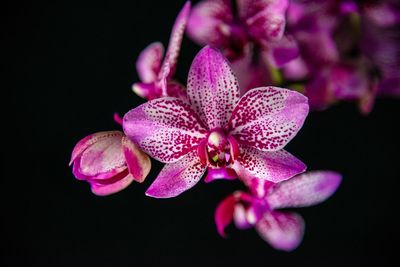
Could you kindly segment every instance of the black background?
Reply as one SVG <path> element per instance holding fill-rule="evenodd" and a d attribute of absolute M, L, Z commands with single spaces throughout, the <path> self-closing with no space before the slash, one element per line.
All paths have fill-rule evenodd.
<path fill-rule="evenodd" d="M 396 266 L 396 253 L 399 247 L 398 199 L 399 183 L 398 128 L 400 109 L 399 99 L 379 99 L 372 113 L 367 116 L 360 115 L 354 103 L 341 103 L 323 112 L 310 114 L 303 128 L 287 149 L 306 163 L 310 170 L 329 169 L 341 172 L 344 176 L 342 185 L 333 197 L 321 205 L 298 210 L 306 220 L 306 232 L 302 245 L 292 253 L 275 251 L 257 236 L 254 230 L 239 231 L 233 227 L 228 228 L 229 238 L 224 240 L 216 233 L 213 216 L 216 204 L 232 191 L 241 187 L 239 182 L 219 181 L 209 184 L 202 182 L 177 198 L 160 200 L 147 197 L 143 194 L 162 166 L 154 161 L 152 172 L 143 184 L 134 183 L 122 192 L 108 197 L 98 197 L 90 193 L 88 184 L 76 180 L 67 166 L 72 148 L 78 140 L 89 134 L 104 130 L 120 129 L 112 120 L 113 111 L 124 113 L 144 102 L 130 91 L 131 84 L 138 80 L 135 68 L 135 61 L 140 51 L 151 42 L 160 41 L 167 44 L 173 21 L 184 1 L 132 1 L 123 4 L 115 2 L 88 4 L 73 4 L 69 1 L 55 1 L 49 4 L 34 2 L 6 6 L 3 10 L 5 21 L 1 44 L 8 72 L 4 79 L 10 82 L 3 91 L 13 92 L 9 101 L 15 110 L 3 113 L 5 131 L 15 138 L 2 140 L 12 148 L 2 152 L 11 161 L 6 163 L 1 181 L 2 203 L 1 266 L 282 266 Z M 185 37 L 176 76 L 184 83 L 191 61 L 200 48 Z"/>

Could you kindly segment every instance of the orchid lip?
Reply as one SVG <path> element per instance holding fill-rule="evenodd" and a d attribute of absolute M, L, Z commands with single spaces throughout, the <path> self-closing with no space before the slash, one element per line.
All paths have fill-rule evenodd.
<path fill-rule="evenodd" d="M 198 154 L 202 162 L 207 164 L 214 168 L 224 168 L 230 166 L 238 156 L 239 150 L 237 142 L 232 136 L 226 134 L 226 132 L 222 129 L 218 128 L 210 131 L 206 139 L 200 142 L 198 149 Z"/>

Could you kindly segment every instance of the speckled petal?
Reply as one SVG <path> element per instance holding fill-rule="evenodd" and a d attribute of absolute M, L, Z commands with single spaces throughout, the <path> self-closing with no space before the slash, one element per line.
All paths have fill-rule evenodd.
<path fill-rule="evenodd" d="M 233 112 L 229 125 L 232 134 L 239 143 L 254 147 L 263 151 L 276 151 L 283 148 L 297 133 L 302 126 L 308 113 L 309 108 L 307 98 L 301 94 L 290 90 L 274 87 L 263 87 L 250 90 L 243 96 Z"/>
<path fill-rule="evenodd" d="M 151 197 L 158 198 L 169 198 L 177 196 L 184 192 L 192 187 L 199 181 L 206 170 L 206 166 L 200 163 L 200 159 L 197 155 L 197 151 L 192 151 L 180 160 L 178 162 L 166 164 L 156 179 L 148 189 L 146 192 L 146 195 Z"/>
<path fill-rule="evenodd" d="M 207 46 L 198 53 L 193 62 L 189 73 L 187 91 L 190 102 L 197 113 L 209 129 L 220 128 L 225 127 L 231 114 L 239 99 L 239 89 L 238 82 L 229 64 L 219 51 L 213 48 Z"/>
<path fill-rule="evenodd" d="M 175 71 L 181 45 L 183 36 L 189 15 L 191 5 L 189 1 L 185 3 L 182 9 L 179 13 L 177 17 L 173 26 L 166 54 L 163 62 L 161 68 L 160 73 L 158 77 L 160 80 L 165 79 L 169 80 L 173 75 Z"/>
<path fill-rule="evenodd" d="M 151 168 L 151 162 L 149 157 L 144 153 L 131 141 L 125 136 L 122 139 L 122 143 L 123 151 L 128 169 L 130 174 L 132 175 L 134 180 L 138 182 L 143 182 L 149 173 Z"/>
<path fill-rule="evenodd" d="M 128 112 L 123 119 L 123 126 L 125 134 L 146 153 L 152 157 L 162 162 L 167 163 L 176 162 L 198 145 L 201 139 L 205 138 L 207 133 L 198 117 L 188 104 L 179 99 L 170 97 L 166 97 L 150 101 Z"/>
<path fill-rule="evenodd" d="M 338 173 L 330 171 L 314 171 L 312 172 L 308 172 L 297 176 L 291 179 L 275 185 L 267 197 L 268 202 L 271 208 L 275 209 L 291 207 L 304 207 L 318 204 L 324 201 L 334 193 L 340 184 L 341 180 L 341 175 Z"/>
<path fill-rule="evenodd" d="M 202 46 L 209 44 L 216 46 L 221 46 L 226 43 L 227 37 L 224 32 L 224 28 L 229 27 L 233 20 L 232 12 L 230 2 L 230 0 L 205 0 L 194 6 L 188 21 L 187 30 L 189 37 Z"/>
<path fill-rule="evenodd" d="M 263 218 L 257 223 L 255 227 L 260 237 L 270 244 L 273 247 L 278 250 L 291 251 L 298 247 L 302 240 L 304 232 L 304 222 L 301 216 L 295 213 L 269 212 L 264 214 Z"/>
<path fill-rule="evenodd" d="M 127 172 L 124 172 L 119 175 L 125 175 L 122 178 L 117 180 L 116 182 L 108 184 L 96 183 L 95 181 L 91 181 L 90 183 L 92 192 L 97 195 L 100 196 L 105 196 L 116 193 L 124 189 L 131 184 L 134 179 L 132 175 Z"/>
<path fill-rule="evenodd" d="M 234 195 L 230 195 L 220 202 L 217 207 L 215 211 L 215 216 L 214 214 L 215 221 L 219 235 L 223 237 L 226 237 L 225 230 L 226 227 L 232 222 L 234 209 L 235 207 L 235 203 L 236 201 Z"/>
<path fill-rule="evenodd" d="M 144 83 L 150 83 L 155 81 L 160 71 L 162 59 L 164 53 L 164 49 L 163 45 L 159 42 L 154 42 L 148 46 L 140 53 L 136 63 L 136 67 L 140 80 Z"/>
<path fill-rule="evenodd" d="M 236 172 L 241 180 L 250 186 L 252 179 L 257 178 L 267 180 L 276 183 L 286 180 L 300 173 L 304 172 L 306 168 L 305 164 L 285 150 L 281 150 L 273 152 L 263 152 L 259 150 L 243 146 L 245 147 L 241 147 L 241 153 L 237 160 L 232 167 Z"/>

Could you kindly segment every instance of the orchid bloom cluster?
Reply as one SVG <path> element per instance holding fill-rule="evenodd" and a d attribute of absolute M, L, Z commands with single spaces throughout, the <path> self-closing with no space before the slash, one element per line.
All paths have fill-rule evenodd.
<path fill-rule="evenodd" d="M 400 73 L 398 69 L 400 61 L 400 8 L 399 1 L 393 0 L 376 1 L 330 0 L 203 0 L 194 7 L 188 23 L 188 35 L 196 42 L 201 45 L 209 44 L 220 48 L 231 61 L 239 79 L 244 92 L 252 88 L 269 84 L 278 86 L 285 85 L 289 88 L 303 93 L 308 97 L 312 110 L 321 110 L 341 100 L 357 101 L 361 112 L 367 113 L 371 111 L 376 96 L 383 95 L 400 96 Z"/>
<path fill-rule="evenodd" d="M 186 3 L 175 21 L 167 50 L 164 58 L 163 46 L 159 43 L 150 44 L 139 56 L 136 67 L 141 81 L 133 84 L 133 91 L 148 101 L 126 113 L 121 120 L 117 115 L 114 119 L 122 125 L 123 131 L 108 131 L 92 134 L 79 141 L 72 153 L 71 162 L 75 178 L 89 182 L 93 193 L 100 196 L 110 195 L 125 189 L 132 181 L 143 182 L 151 170 L 151 158 L 166 164 L 147 190 L 145 195 L 156 198 L 167 198 L 176 197 L 194 186 L 205 176 L 204 181 L 208 183 L 217 179 L 238 180 L 247 187 L 247 191 L 238 191 L 229 196 L 218 205 L 215 214 L 217 229 L 221 236 L 225 236 L 224 228 L 233 221 L 239 229 L 254 227 L 263 239 L 277 249 L 288 251 L 295 249 L 301 242 L 305 225 L 299 214 L 279 210 L 288 207 L 296 208 L 318 204 L 332 195 L 341 183 L 341 175 L 331 171 L 314 171 L 305 173 L 306 165 L 300 160 L 283 149 L 302 127 L 309 111 L 308 97 L 296 91 L 267 85 L 245 90 L 240 89 L 242 82 L 235 76 L 235 69 L 224 55 L 231 59 L 247 51 L 238 50 L 238 41 L 246 43 L 248 47 L 264 49 L 262 53 L 270 54 L 272 63 L 287 61 L 279 58 L 293 43 L 289 37 L 283 34 L 287 1 L 269 1 L 266 9 L 263 1 L 243 1 L 238 7 L 239 16 L 234 16 L 219 9 L 223 6 L 231 11 L 227 1 L 205 1 L 191 13 L 190 1 Z M 189 71 L 186 87 L 173 79 L 183 36 L 187 22 L 195 28 L 196 22 L 205 29 L 211 24 L 219 34 L 213 37 L 224 37 L 202 48 L 193 61 Z M 228 16 L 220 18 L 226 23 L 221 27 L 220 21 L 209 21 L 201 16 L 212 9 Z M 275 53 L 278 44 L 288 45 L 286 50 Z M 218 50 L 217 45 L 233 45 L 227 50 Z"/>

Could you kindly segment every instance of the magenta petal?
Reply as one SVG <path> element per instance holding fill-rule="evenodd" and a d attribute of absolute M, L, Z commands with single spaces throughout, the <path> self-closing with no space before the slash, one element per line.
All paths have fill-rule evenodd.
<path fill-rule="evenodd" d="M 254 147 L 263 151 L 275 151 L 283 148 L 297 133 L 302 126 L 308 113 L 309 108 L 307 98 L 301 94 L 290 90 L 274 87 L 264 87 L 252 89 L 243 96 L 233 112 L 230 121 L 231 136 L 232 134 L 239 143 Z"/>
<path fill-rule="evenodd" d="M 238 82 L 229 64 L 219 51 L 206 45 L 196 56 L 191 66 L 188 79 L 187 91 L 190 102 L 197 113 L 206 125 L 210 131 L 215 128 L 221 128 L 225 127 L 231 114 L 239 99 L 239 89 Z"/>
<path fill-rule="evenodd" d="M 132 175 L 127 172 L 124 172 L 125 176 L 121 179 L 113 183 L 107 184 L 103 184 L 94 182 L 90 182 L 91 186 L 91 189 L 93 193 L 99 196 L 105 196 L 116 193 L 124 189 L 131 184 L 133 180 L 134 180 Z"/>
<path fill-rule="evenodd" d="M 233 20 L 231 7 L 230 4 L 230 0 L 205 0 L 194 6 L 190 15 L 187 27 L 187 32 L 191 39 L 201 45 L 205 45 L 210 44 L 216 46 L 221 46 L 226 43 L 227 37 L 224 32 L 224 28 L 229 27 Z"/>
<path fill-rule="evenodd" d="M 161 67 L 160 74 L 158 77 L 160 80 L 165 79 L 169 80 L 173 75 L 175 71 L 181 45 L 183 36 L 190 11 L 190 7 L 191 5 L 189 1 L 187 1 L 178 15 L 173 26 L 168 46 L 166 54 L 163 62 Z"/>
<path fill-rule="evenodd" d="M 226 237 L 225 231 L 224 231 L 227 226 L 232 222 L 234 209 L 235 207 L 235 203 L 236 201 L 234 195 L 230 195 L 219 203 L 216 209 L 214 217 L 217 228 L 218 233 L 223 237 Z"/>
<path fill-rule="evenodd" d="M 312 172 L 308 172 L 297 176 L 291 179 L 275 185 L 267 198 L 268 202 L 272 209 L 275 209 L 291 207 L 302 207 L 314 205 L 322 202 L 331 196 L 337 189 L 341 182 L 342 178 L 340 174 L 332 171 L 314 171 Z"/>
<path fill-rule="evenodd" d="M 136 63 L 136 67 L 140 80 L 144 83 L 150 83 L 155 81 L 157 77 L 161 67 L 161 63 L 163 56 L 164 52 L 164 48 L 162 44 L 158 42 L 154 42 L 145 48 L 140 54 L 138 58 Z"/>
<path fill-rule="evenodd" d="M 123 152 L 125 157 L 126 163 L 130 173 L 135 181 L 139 182 L 143 182 L 150 171 L 151 167 L 151 163 L 150 158 L 137 147 L 134 143 L 124 136 L 122 139 Z"/>
<path fill-rule="evenodd" d="M 236 173 L 233 169 L 229 168 L 208 168 L 207 175 L 204 181 L 208 183 L 218 179 L 223 179 L 232 180 L 237 178 L 237 174 Z"/>
<path fill-rule="evenodd" d="M 273 247 L 278 250 L 291 251 L 298 247 L 302 240 L 304 232 L 304 222 L 301 216 L 295 213 L 272 212 L 264 213 L 264 217 L 256 224 L 256 229 L 261 238 L 267 242 Z"/>
<path fill-rule="evenodd" d="M 202 125 L 198 117 L 188 104 L 176 98 L 168 97 L 157 99 L 148 102 L 128 112 L 123 119 L 123 126 L 125 134 L 146 153 L 152 157 L 162 162 L 167 163 L 176 162 L 197 146 L 202 139 L 206 137 L 206 131 Z"/>
<path fill-rule="evenodd" d="M 170 163 L 165 165 L 161 171 L 156 179 L 146 191 L 146 195 L 151 197 L 158 198 L 169 198 L 177 196 L 195 185 L 199 181 L 206 170 L 206 166 L 200 163 L 200 161 L 197 155 L 197 151 L 192 151 L 185 156 L 180 160 L 174 163 Z"/>
<path fill-rule="evenodd" d="M 244 180 L 247 185 L 251 184 L 252 179 L 257 178 L 267 180 L 276 183 L 290 178 L 300 173 L 305 171 L 306 167 L 305 164 L 285 150 L 281 150 L 273 152 L 265 152 L 244 146 L 241 149 L 241 154 L 235 163 L 232 168 L 236 171 L 240 179 Z"/>

